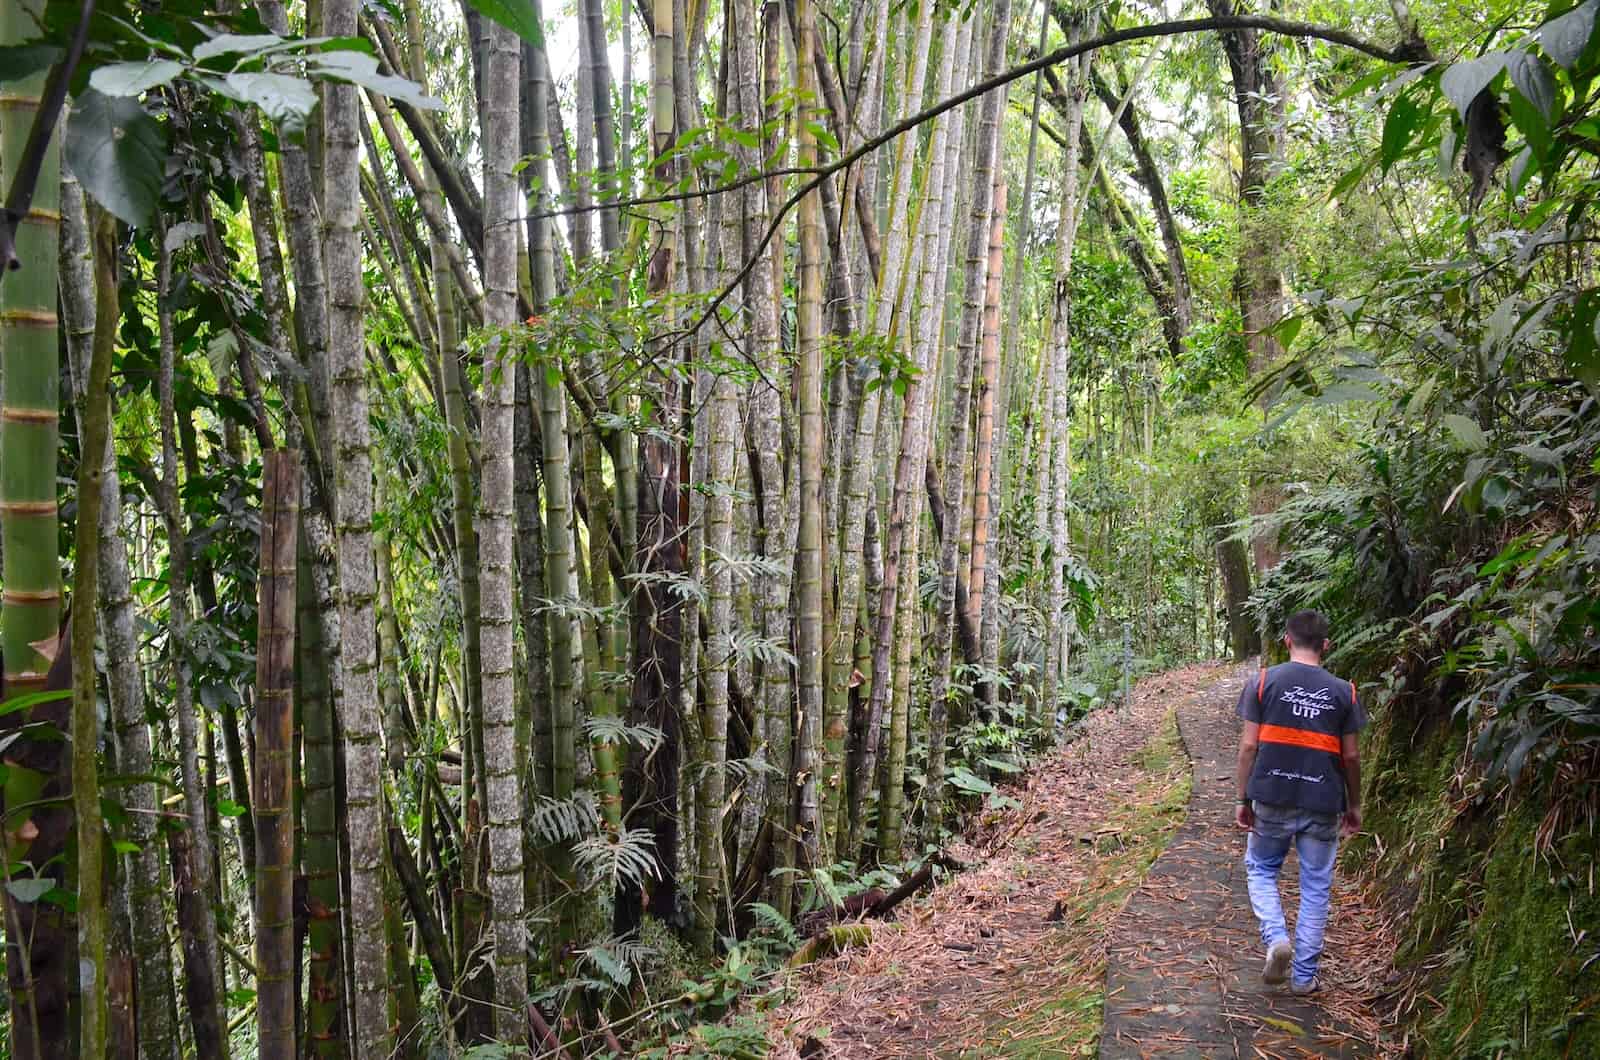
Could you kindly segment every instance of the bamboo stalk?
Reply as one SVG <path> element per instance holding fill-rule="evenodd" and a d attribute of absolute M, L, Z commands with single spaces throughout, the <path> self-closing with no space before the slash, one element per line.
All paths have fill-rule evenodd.
<path fill-rule="evenodd" d="M 291 454 L 280 450 L 264 455 L 258 615 L 257 683 L 254 729 L 256 751 L 254 784 L 257 875 L 255 911 L 258 1038 L 262 1060 L 292 1060 L 297 1054 L 294 984 L 294 849 L 292 732 L 298 525 L 300 485 L 299 466 Z"/>

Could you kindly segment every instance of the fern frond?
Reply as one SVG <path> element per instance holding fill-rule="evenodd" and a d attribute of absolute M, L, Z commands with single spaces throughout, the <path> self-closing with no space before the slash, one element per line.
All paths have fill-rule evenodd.
<path fill-rule="evenodd" d="M 802 943 L 800 936 L 788 919 L 775 908 L 765 903 L 756 902 L 749 907 L 758 925 L 768 929 L 792 949 L 798 949 Z"/>
<path fill-rule="evenodd" d="M 647 752 L 660 745 L 665 739 L 665 733 L 660 729 L 646 724 L 630 725 L 622 718 L 615 716 L 594 716 L 584 722 L 585 733 L 591 740 L 614 744 L 632 744 Z"/>
<path fill-rule="evenodd" d="M 623 882 L 632 887 L 641 886 L 647 879 L 659 879 L 661 872 L 654 853 L 654 837 L 650 829 L 625 829 L 614 836 L 609 833 L 591 836 L 577 843 L 573 851 L 575 861 L 586 877 L 615 891 Z"/>
<path fill-rule="evenodd" d="M 540 795 L 533 813 L 525 822 L 525 828 L 539 845 L 547 845 L 574 841 L 585 835 L 591 835 L 598 830 L 600 819 L 598 807 L 593 795 L 586 791 L 581 791 L 562 801 Z"/>
<path fill-rule="evenodd" d="M 749 630 L 737 630 L 732 637 L 733 654 L 741 660 L 759 662 L 766 666 L 776 664 L 792 667 L 797 665 L 796 657 L 779 642 Z"/>

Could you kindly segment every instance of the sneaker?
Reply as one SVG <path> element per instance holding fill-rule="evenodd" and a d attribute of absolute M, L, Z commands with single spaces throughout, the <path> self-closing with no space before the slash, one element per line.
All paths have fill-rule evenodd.
<path fill-rule="evenodd" d="M 1310 981 L 1302 983 L 1298 982 L 1291 983 L 1291 991 L 1294 995 L 1303 997 L 1311 995 L 1320 991 L 1320 979 L 1314 976 Z"/>
<path fill-rule="evenodd" d="M 1293 955 L 1292 945 L 1287 940 L 1280 940 L 1270 946 L 1263 974 L 1263 980 L 1268 984 L 1274 985 L 1281 984 L 1288 979 L 1289 968 Z"/>

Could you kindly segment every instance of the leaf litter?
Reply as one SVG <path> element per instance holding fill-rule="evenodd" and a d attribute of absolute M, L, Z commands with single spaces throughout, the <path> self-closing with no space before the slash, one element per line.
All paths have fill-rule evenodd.
<path fill-rule="evenodd" d="M 1071 742 L 1038 763 L 1023 780 L 1017 808 L 977 821 L 951 853 L 970 868 L 901 910 L 896 921 L 875 924 L 868 944 L 792 972 L 786 984 L 790 997 L 767 1016 L 773 1057 L 785 1060 L 803 1057 L 1056 1056 L 1092 1055 L 1099 1035 L 1107 937 L 1117 914 L 1182 819 L 1190 771 L 1172 720 L 1176 703 L 1221 679 L 1231 667 L 1213 662 L 1168 672 L 1139 683 L 1128 710 L 1104 709 L 1082 722 Z"/>

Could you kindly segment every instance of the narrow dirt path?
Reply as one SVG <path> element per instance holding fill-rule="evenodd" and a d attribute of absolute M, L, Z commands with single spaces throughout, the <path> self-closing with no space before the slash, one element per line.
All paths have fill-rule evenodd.
<path fill-rule="evenodd" d="M 1091 716 L 1071 743 L 1037 766 L 1021 791 L 1009 792 L 1021 806 L 985 815 L 966 842 L 951 852 L 970 867 L 915 903 L 904 905 L 896 922 L 875 922 L 869 943 L 791 974 L 788 1000 L 770 1013 L 767 1023 L 773 1058 L 861 1058 L 1093 1055 L 1099 1032 L 1108 927 L 1183 818 L 1191 773 L 1178 736 L 1174 711 L 1232 676 L 1236 668 L 1208 663 L 1142 681 L 1127 711 L 1109 710 Z"/>
<path fill-rule="evenodd" d="M 1380 1055 L 1378 1020 L 1366 1003 L 1388 967 L 1393 946 L 1379 918 L 1349 880 L 1338 883 L 1324 966 L 1328 990 L 1312 1005 L 1260 984 L 1260 946 L 1242 885 L 1242 836 L 1232 826 L 1231 770 L 1237 730 L 1231 707 L 1250 668 L 1208 663 L 1158 675 L 1138 684 L 1130 710 L 1094 714 L 1071 743 L 1038 765 L 1015 796 L 1019 806 L 985 815 L 954 855 L 971 867 L 905 907 L 894 922 L 874 922 L 868 943 L 790 973 L 784 1000 L 765 1016 L 771 1056 L 780 1060 L 981 1057 L 1275 1057 Z M 1286 908 L 1294 908 L 1293 871 L 1286 871 Z"/>
<path fill-rule="evenodd" d="M 1098 1055 L 1105 1060 L 1139 1057 L 1369 1057 L 1384 1052 L 1376 1016 L 1366 1003 L 1375 974 L 1388 965 L 1391 950 L 1384 919 L 1365 903 L 1358 887 L 1346 878 L 1337 880 L 1321 975 L 1324 990 L 1313 998 L 1297 998 L 1284 987 L 1267 987 L 1260 978 L 1264 954 L 1247 895 L 1242 857 L 1244 838 L 1234 823 L 1233 773 L 1239 726 L 1234 709 L 1242 673 L 1219 683 L 1202 695 L 1185 699 L 1177 708 L 1180 730 L 1194 769 L 1187 820 L 1117 920 L 1109 947 L 1104 1028 Z M 1291 855 L 1282 875 L 1285 910 L 1292 925 L 1298 901 L 1296 859 Z"/>

